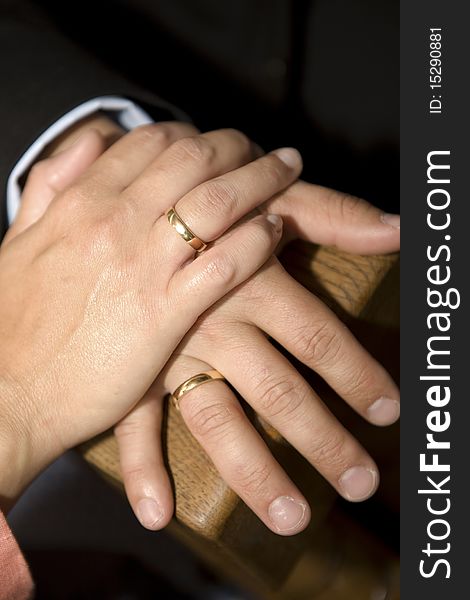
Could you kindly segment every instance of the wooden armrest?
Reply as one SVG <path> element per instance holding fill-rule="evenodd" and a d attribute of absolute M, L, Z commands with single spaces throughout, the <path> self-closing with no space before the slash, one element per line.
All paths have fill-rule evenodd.
<path fill-rule="evenodd" d="M 236 496 L 221 478 L 205 453 L 188 431 L 180 415 L 170 405 L 167 409 L 164 432 L 164 448 L 175 491 L 176 513 L 170 528 L 205 560 L 229 576 L 253 581 L 253 589 L 260 581 L 268 585 L 277 585 L 286 578 L 306 546 L 308 538 L 303 534 L 290 538 L 276 536 L 267 529 Z M 350 255 L 332 248 L 297 242 L 288 246 L 283 256 L 283 262 L 297 279 L 325 301 L 345 319 L 353 317 L 390 325 L 396 317 L 391 310 L 377 310 L 396 293 L 393 284 L 398 255 L 361 257 Z M 273 452 L 308 498 L 314 498 L 315 509 L 310 530 L 318 528 L 333 502 L 334 494 L 319 476 L 289 446 L 278 444 L 267 436 Z M 80 447 L 85 459 L 114 484 L 122 488 L 117 446 L 112 434 L 108 432 Z"/>

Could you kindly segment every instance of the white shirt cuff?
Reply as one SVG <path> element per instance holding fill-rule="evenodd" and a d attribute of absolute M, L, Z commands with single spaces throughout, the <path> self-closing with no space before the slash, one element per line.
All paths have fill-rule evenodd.
<path fill-rule="evenodd" d="M 152 123 L 153 119 L 142 109 L 132 101 L 121 97 L 107 96 L 92 99 L 81 104 L 63 116 L 41 134 L 23 155 L 13 169 L 7 181 L 7 213 L 9 224 L 13 222 L 19 207 L 21 199 L 21 188 L 19 182 L 20 178 L 26 173 L 46 146 L 75 123 L 97 111 L 112 112 L 119 123 L 123 128 L 129 130 L 140 125 Z"/>

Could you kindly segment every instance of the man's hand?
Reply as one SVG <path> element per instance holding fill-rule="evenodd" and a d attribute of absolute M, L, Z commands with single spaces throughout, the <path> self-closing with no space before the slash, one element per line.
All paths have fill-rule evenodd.
<path fill-rule="evenodd" d="M 351 501 L 365 500 L 376 491 L 380 475 L 374 461 L 357 441 L 337 420 L 291 364 L 270 342 L 267 336 L 274 339 L 299 360 L 322 376 L 336 392 L 369 422 L 382 426 L 396 422 L 400 413 L 399 390 L 387 372 L 358 342 L 331 310 L 287 274 L 274 256 L 262 269 L 205 313 L 185 338 L 164 371 L 140 403 L 115 429 L 120 451 L 122 473 L 128 497 L 140 521 L 149 529 L 159 529 L 167 523 L 173 511 L 173 500 L 162 456 L 159 436 L 163 398 L 191 376 L 209 369 L 218 369 L 255 411 L 278 430 L 331 484 L 342 496 Z M 195 388 L 181 399 L 180 408 L 188 428 L 204 448 L 225 480 L 270 529 L 282 535 L 292 535 L 307 527 L 310 513 L 301 493 L 283 471 L 245 415 L 235 396 L 222 381 Z M 399 216 L 386 214 L 364 201 L 332 190 L 298 181 L 260 208 L 283 215 L 285 239 L 298 237 L 312 242 L 337 246 L 346 251 L 367 254 L 397 251 L 399 247 Z"/>
<path fill-rule="evenodd" d="M 331 484 L 342 496 L 351 501 L 365 500 L 375 492 L 379 481 L 378 469 L 373 460 L 357 441 L 338 421 L 292 365 L 268 340 L 272 337 L 294 356 L 323 377 L 331 387 L 362 416 L 375 425 L 388 425 L 399 419 L 399 390 L 385 369 L 372 358 L 331 310 L 287 274 L 274 256 L 261 270 L 206 312 L 185 338 L 167 366 L 141 402 L 115 429 L 120 451 L 122 472 L 128 497 L 138 517 L 148 528 L 160 528 L 171 516 L 173 505 L 161 453 L 160 441 L 154 432 L 160 430 L 161 410 L 164 397 L 189 377 L 209 369 L 217 369 L 261 417 L 277 429 Z M 299 491 L 287 477 L 245 415 L 235 396 L 223 382 L 214 382 L 192 390 L 180 400 L 180 410 L 188 428 L 204 448 L 225 480 L 269 528 L 280 534 L 291 535 L 302 530 L 308 524 L 309 512 Z M 398 229 L 382 222 L 380 212 L 366 203 L 329 190 L 297 182 L 272 202 L 292 229 L 311 241 L 335 242 L 341 247 L 363 253 L 398 250 Z M 157 523 L 152 521 L 151 501 L 157 502 L 166 516 Z M 296 207 L 297 188 L 300 196 Z"/>

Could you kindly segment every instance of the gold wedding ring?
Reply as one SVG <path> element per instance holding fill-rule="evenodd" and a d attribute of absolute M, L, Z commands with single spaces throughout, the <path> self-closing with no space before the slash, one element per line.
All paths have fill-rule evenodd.
<path fill-rule="evenodd" d="M 178 233 L 192 248 L 198 252 L 202 252 L 206 248 L 207 244 L 194 234 L 188 226 L 184 222 L 177 213 L 174 207 L 167 210 L 166 215 L 169 223 Z"/>
<path fill-rule="evenodd" d="M 179 410 L 179 400 L 187 393 L 200 385 L 216 380 L 225 380 L 224 376 L 216 370 L 212 370 L 200 373 L 188 379 L 176 388 L 176 389 L 170 396 L 170 398 L 177 410 Z"/>

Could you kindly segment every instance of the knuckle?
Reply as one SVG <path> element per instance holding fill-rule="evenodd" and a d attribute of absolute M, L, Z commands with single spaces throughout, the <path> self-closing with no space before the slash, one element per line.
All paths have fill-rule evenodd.
<path fill-rule="evenodd" d="M 341 214 L 346 218 L 350 218 L 352 216 L 365 205 L 364 201 L 358 197 L 349 194 L 341 193 L 338 200 L 340 207 Z"/>
<path fill-rule="evenodd" d="M 105 168 L 99 169 L 99 165 L 93 165 L 89 176 L 93 182 L 99 182 L 104 185 L 108 186 L 108 185 L 112 186 L 114 183 L 116 174 L 121 173 L 126 171 L 127 161 L 127 157 L 123 155 L 112 154 L 106 156 L 106 163 Z"/>
<path fill-rule="evenodd" d="M 212 144 L 206 139 L 201 136 L 195 136 L 193 137 L 186 137 L 179 140 L 173 144 L 173 148 L 175 155 L 175 159 L 184 165 L 188 160 L 196 162 L 203 166 L 208 166 L 213 162 L 216 152 Z"/>
<path fill-rule="evenodd" d="M 377 387 L 377 383 L 373 374 L 369 368 L 363 365 L 354 369 L 349 373 L 348 388 L 348 393 L 351 397 L 360 400 L 362 402 L 369 397 L 375 397 L 374 391 Z M 379 395 L 378 389 L 377 394 Z"/>
<path fill-rule="evenodd" d="M 206 279 L 208 277 L 212 285 L 221 285 L 225 287 L 231 284 L 236 280 L 238 269 L 234 259 L 229 255 L 218 254 L 213 256 L 205 270 Z"/>
<path fill-rule="evenodd" d="M 28 180 L 33 179 L 43 178 L 45 176 L 47 168 L 48 163 L 47 159 L 36 162 L 29 171 Z"/>
<path fill-rule="evenodd" d="M 138 437 L 138 436 L 141 431 L 141 425 L 138 420 L 134 418 L 130 418 L 128 417 L 117 423 L 114 428 L 114 433 L 117 439 L 122 440 L 134 439 Z"/>
<path fill-rule="evenodd" d="M 226 433 L 233 421 L 234 415 L 227 405 L 219 402 L 203 406 L 188 402 L 184 407 L 183 414 L 186 422 L 189 428 L 195 435 L 206 438 L 222 437 Z"/>
<path fill-rule="evenodd" d="M 75 184 L 56 197 L 49 211 L 52 227 L 58 236 L 65 243 L 73 244 L 82 251 L 83 256 L 109 255 L 124 258 L 125 239 L 124 233 L 128 231 L 136 210 L 135 204 L 130 200 L 121 197 L 119 202 L 110 204 L 109 199 L 101 197 L 101 204 L 92 203 L 94 191 L 90 191 L 86 181 Z"/>
<path fill-rule="evenodd" d="M 132 130 L 132 137 L 151 138 L 155 134 L 160 126 L 159 124 L 152 123 L 150 124 L 146 124 L 140 125 Z"/>
<path fill-rule="evenodd" d="M 248 136 L 239 130 L 234 128 L 229 128 L 225 131 L 234 138 L 241 149 L 242 153 L 247 154 L 251 152 L 252 146 L 251 141 Z"/>
<path fill-rule="evenodd" d="M 122 226 L 124 223 L 129 224 L 142 212 L 142 206 L 136 194 L 125 189 L 120 195 L 118 203 L 112 207 L 113 213 L 114 211 L 116 221 Z"/>
<path fill-rule="evenodd" d="M 330 363 L 337 359 L 342 347 L 342 339 L 333 329 L 331 325 L 327 320 L 323 322 L 310 327 L 305 326 L 301 328 L 296 337 L 295 344 L 303 361 L 312 363 L 316 365 L 322 365 Z"/>
<path fill-rule="evenodd" d="M 147 142 L 149 140 L 158 142 L 169 142 L 172 136 L 172 130 L 168 124 L 156 123 L 142 125 L 134 129 L 132 133 L 136 140 L 137 141 Z"/>
<path fill-rule="evenodd" d="M 212 345 L 220 344 L 224 339 L 226 331 L 230 331 L 231 329 L 228 325 L 227 320 L 222 316 L 221 318 L 217 316 L 217 308 L 213 309 L 210 309 L 198 317 L 193 328 L 197 333 L 198 335 L 202 336 L 206 343 Z"/>
<path fill-rule="evenodd" d="M 144 465 L 140 464 L 126 464 L 126 462 L 121 461 L 121 471 L 123 479 L 126 483 L 126 484 L 132 487 L 137 485 L 147 480 L 148 480 L 148 473 Z"/>
<path fill-rule="evenodd" d="M 122 248 L 123 238 L 123 232 L 127 218 L 127 205 L 122 205 L 117 210 L 106 211 L 96 216 L 88 223 L 87 234 L 84 239 L 85 244 L 88 240 L 90 244 L 90 248 L 93 248 L 101 253 L 108 253 L 113 254 L 117 249 Z"/>
<path fill-rule="evenodd" d="M 340 222 L 349 222 L 354 223 L 357 218 L 363 216 L 364 212 L 368 210 L 371 206 L 363 200 L 358 197 L 344 193 L 332 190 L 328 199 L 329 201 L 325 203 L 327 210 L 327 214 L 330 224 L 336 227 L 339 219 Z"/>
<path fill-rule="evenodd" d="M 258 387 L 260 412 L 269 419 L 276 418 L 286 419 L 298 412 L 304 401 L 304 393 L 301 392 L 298 385 L 293 381 L 287 378 L 275 378 L 268 376 Z"/>
<path fill-rule="evenodd" d="M 267 183 L 274 187 L 280 187 L 286 184 L 287 178 L 287 169 L 285 164 L 274 154 L 270 154 L 259 160 L 260 171 L 261 175 Z"/>
<path fill-rule="evenodd" d="M 174 131 L 170 124 L 165 124 L 161 123 L 154 126 L 155 128 L 152 134 L 152 138 L 156 141 L 159 146 L 160 147 L 164 148 L 170 144 L 174 136 Z"/>
<path fill-rule="evenodd" d="M 81 175 L 77 181 L 78 187 L 82 189 L 82 194 L 93 200 L 99 201 L 107 189 L 116 185 L 116 176 L 121 173 L 126 171 L 127 167 L 127 158 L 122 154 L 112 154 L 103 155 L 103 163 L 97 162 L 91 165 L 87 171 Z"/>
<path fill-rule="evenodd" d="M 76 223 L 78 218 L 84 211 L 85 203 L 87 199 L 87 195 L 86 188 L 81 184 L 73 183 L 67 190 L 57 195 L 51 205 L 49 212 L 54 216 L 53 221 L 57 228 L 61 228 L 65 227 L 72 222 Z"/>
<path fill-rule="evenodd" d="M 265 246 L 269 246 L 272 244 L 275 237 L 274 228 L 268 225 L 265 219 L 254 219 L 248 223 L 251 229 L 252 239 L 255 244 L 257 248 L 261 249 Z"/>
<path fill-rule="evenodd" d="M 263 494 L 267 487 L 272 474 L 272 467 L 265 463 L 261 462 L 260 464 L 250 465 L 243 464 L 236 468 L 235 469 L 231 477 L 231 483 L 246 496 L 252 496 L 263 495 Z"/>
<path fill-rule="evenodd" d="M 348 465 L 345 450 L 345 441 L 344 436 L 336 432 L 329 434 L 323 433 L 321 437 L 314 440 L 309 454 L 313 463 L 320 464 L 328 469 L 343 470 Z"/>
<path fill-rule="evenodd" d="M 349 215 L 348 212 L 348 208 L 351 209 L 351 202 L 346 194 L 339 194 L 336 198 L 336 203 L 330 205 L 330 211 L 336 211 L 336 215 L 333 216 L 339 216 L 341 221 L 347 220 Z M 330 218 L 330 222 L 334 222 L 334 217 Z"/>
<path fill-rule="evenodd" d="M 236 214 L 239 203 L 239 196 L 235 187 L 225 179 L 220 177 L 207 182 L 201 186 L 196 202 L 201 212 L 205 215 L 217 215 L 219 219 L 231 219 Z"/>

